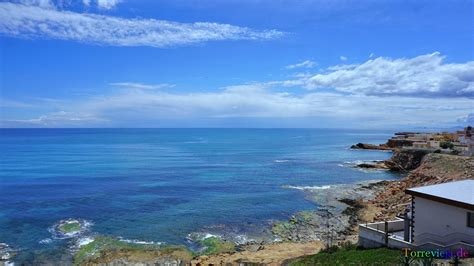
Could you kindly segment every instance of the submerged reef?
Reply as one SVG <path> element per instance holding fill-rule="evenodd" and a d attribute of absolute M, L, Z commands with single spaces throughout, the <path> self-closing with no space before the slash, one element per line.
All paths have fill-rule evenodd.
<path fill-rule="evenodd" d="M 142 263 L 154 265 L 179 265 L 189 263 L 194 254 L 186 248 L 181 246 L 163 246 L 160 244 L 149 244 L 137 243 L 107 236 L 98 236 L 92 241 L 80 247 L 74 255 L 74 265 L 81 265 L 132 264 Z"/>

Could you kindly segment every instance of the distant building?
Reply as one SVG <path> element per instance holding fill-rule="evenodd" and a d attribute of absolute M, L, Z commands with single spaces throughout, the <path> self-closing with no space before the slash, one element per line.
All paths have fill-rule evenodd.
<path fill-rule="evenodd" d="M 453 150 L 457 151 L 459 154 L 460 155 L 470 156 L 473 154 L 470 154 L 470 149 L 468 145 L 462 144 L 458 142 L 457 143 L 453 143 Z"/>
<path fill-rule="evenodd" d="M 413 148 L 420 149 L 426 149 L 430 148 L 430 146 L 428 142 L 422 141 L 416 141 L 418 142 L 413 142 L 413 145 L 412 143 Z"/>
<path fill-rule="evenodd" d="M 461 149 L 463 150 L 463 155 L 470 156 L 474 156 L 474 131 L 472 127 L 468 125 L 463 131 L 459 131 L 457 134 L 458 136 L 458 140 L 461 145 L 464 145 L 465 148 Z"/>
<path fill-rule="evenodd" d="M 435 140 L 432 140 L 428 141 L 428 144 L 430 148 L 436 149 L 440 149 L 440 141 Z"/>

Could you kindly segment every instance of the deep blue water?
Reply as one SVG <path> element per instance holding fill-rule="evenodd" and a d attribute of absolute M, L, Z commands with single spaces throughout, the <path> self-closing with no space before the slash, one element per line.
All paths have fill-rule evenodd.
<path fill-rule="evenodd" d="M 392 132 L 345 130 L 298 129 L 0 129 L 0 241 L 25 251 L 46 249 L 55 243 L 39 243 L 42 239 L 52 238 L 47 229 L 63 218 L 79 218 L 94 222 L 91 230 L 97 233 L 148 241 L 156 241 L 183 244 L 187 234 L 201 230 L 209 225 L 230 224 L 242 227 L 273 220 L 286 219 L 297 211 L 316 208 L 313 202 L 306 201 L 302 191 L 282 187 L 286 185 L 301 186 L 315 186 L 355 182 L 372 179 L 390 179 L 395 177 L 387 172 L 377 172 L 365 173 L 349 167 L 340 167 L 343 162 L 359 160 L 387 159 L 391 153 L 372 151 L 355 151 L 348 149 L 349 145 L 359 142 L 382 143 L 390 136 Z"/>

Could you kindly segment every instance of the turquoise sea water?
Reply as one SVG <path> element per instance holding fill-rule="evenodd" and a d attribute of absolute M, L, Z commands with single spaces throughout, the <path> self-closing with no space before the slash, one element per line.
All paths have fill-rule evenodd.
<path fill-rule="evenodd" d="M 67 240 L 55 239 L 48 230 L 60 220 L 70 218 L 83 219 L 92 223 L 90 231 L 95 234 L 102 234 L 143 241 L 165 242 L 172 244 L 190 244 L 186 239 L 189 233 L 229 228 L 244 235 L 253 228 L 268 226 L 273 221 L 286 219 L 297 211 L 316 208 L 314 203 L 307 201 L 302 191 L 284 186 L 319 186 L 356 182 L 364 180 L 397 178 L 391 173 L 380 171 L 365 172 L 349 167 L 347 163 L 359 160 L 379 160 L 388 158 L 390 153 L 374 151 L 356 151 L 348 149 L 350 145 L 358 142 L 383 143 L 393 132 L 350 130 L 296 129 L 0 129 L 0 241 L 20 250 L 18 260 L 31 261 L 37 252 L 49 254 L 68 245 Z"/>

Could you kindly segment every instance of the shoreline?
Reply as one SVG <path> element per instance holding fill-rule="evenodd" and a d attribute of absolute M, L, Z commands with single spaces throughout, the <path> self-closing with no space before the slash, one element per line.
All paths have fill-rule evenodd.
<path fill-rule="evenodd" d="M 315 223 L 318 219 L 317 210 L 299 212 L 292 216 L 288 222 L 284 222 L 277 228 L 282 236 L 287 236 L 287 243 L 298 243 L 312 245 L 312 241 L 317 241 L 322 245 L 339 245 L 348 241 L 356 244 L 358 237 L 358 223 L 371 222 L 392 219 L 403 212 L 405 204 L 409 202 L 409 197 L 405 195 L 405 189 L 414 187 L 466 179 L 474 179 L 474 157 L 412 151 L 401 151 L 395 148 L 391 159 L 384 161 L 383 170 L 397 171 L 406 174 L 397 180 L 368 181 L 362 184 L 342 185 L 348 189 L 334 189 L 338 192 L 326 198 L 326 204 L 331 207 L 333 216 L 325 219 L 325 221 L 335 222 L 334 218 L 346 218 L 345 223 L 336 223 L 336 227 L 331 227 L 332 232 L 337 231 L 336 235 L 332 237 L 322 234 L 323 238 L 301 238 L 302 235 L 311 235 L 316 236 L 321 223 Z M 220 263 L 236 263 L 236 255 L 227 255 L 219 254 Z M 321 196 L 326 189 L 318 189 L 307 189 L 312 197 Z M 306 255 L 301 255 L 281 261 L 274 261 L 272 265 L 280 265 Z M 262 260 L 256 260 L 252 263 L 261 263 Z M 320 249 L 315 249 L 313 254 L 318 253 Z M 344 230 L 342 230 L 341 224 L 346 225 Z M 350 195 L 344 197 L 345 192 Z"/>
<path fill-rule="evenodd" d="M 215 236 L 207 237 L 197 241 L 203 242 L 208 239 L 206 248 L 214 251 L 207 253 L 195 252 L 186 247 L 135 243 L 129 243 L 109 237 L 105 237 L 108 242 L 89 253 L 83 252 L 84 259 L 79 265 L 97 265 L 114 262 L 121 263 L 175 263 L 179 262 L 194 265 L 246 262 L 251 263 L 264 263 L 268 265 L 280 265 L 299 257 L 315 254 L 326 246 L 339 245 L 347 241 L 357 242 L 357 227 L 359 223 L 378 221 L 392 218 L 404 210 L 404 203 L 409 201 L 408 197 L 404 193 L 405 189 L 411 187 L 445 182 L 464 179 L 474 179 L 474 158 L 462 156 L 432 153 L 420 153 L 394 150 L 391 159 L 384 161 L 374 161 L 375 164 L 384 164 L 383 170 L 396 171 L 407 174 L 396 180 L 372 180 L 348 184 L 331 185 L 310 187 L 286 187 L 290 189 L 299 189 L 304 191 L 305 197 L 318 205 L 316 209 L 297 212 L 286 221 L 278 221 L 272 225 L 271 232 L 279 239 L 271 241 L 245 241 L 239 244 L 230 242 Z M 76 254 L 84 250 L 84 247 L 94 245 L 95 240 L 91 240 L 77 249 Z M 352 166 L 360 169 L 373 168 L 367 171 L 380 170 L 376 167 L 368 167 L 357 164 Z M 384 168 L 391 163 L 392 167 Z"/>

